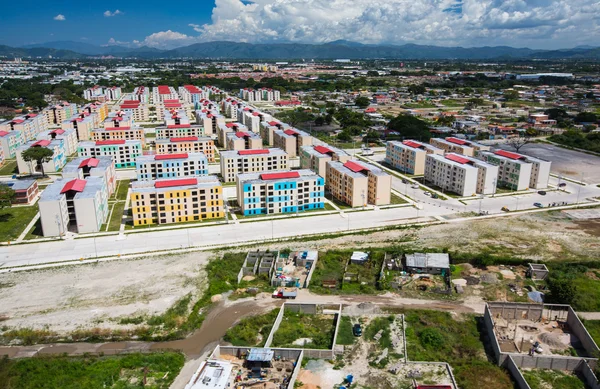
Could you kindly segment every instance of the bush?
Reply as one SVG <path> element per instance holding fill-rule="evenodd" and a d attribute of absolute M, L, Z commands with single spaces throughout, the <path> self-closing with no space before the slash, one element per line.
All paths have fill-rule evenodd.
<path fill-rule="evenodd" d="M 445 341 L 444 337 L 440 331 L 436 328 L 427 328 L 419 334 L 419 338 L 422 345 L 426 348 L 440 348 L 444 346 Z"/>
<path fill-rule="evenodd" d="M 240 322 L 228 330 L 224 337 L 224 340 L 231 343 L 235 346 L 263 346 L 272 328 L 274 322 L 279 312 L 279 307 L 264 315 L 254 316 L 242 319 Z M 258 339 L 258 334 L 261 334 L 261 340 Z"/>

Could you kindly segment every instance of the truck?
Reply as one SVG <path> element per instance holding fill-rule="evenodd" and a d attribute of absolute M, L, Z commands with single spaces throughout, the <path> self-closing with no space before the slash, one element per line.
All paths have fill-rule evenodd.
<path fill-rule="evenodd" d="M 272 295 L 273 298 L 288 299 L 294 299 L 297 297 L 298 289 L 296 288 L 279 288 L 274 291 Z"/>

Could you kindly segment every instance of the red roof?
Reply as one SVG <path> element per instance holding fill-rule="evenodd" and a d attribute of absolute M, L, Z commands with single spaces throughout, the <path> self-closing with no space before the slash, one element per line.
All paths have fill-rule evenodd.
<path fill-rule="evenodd" d="M 460 145 L 467 145 L 470 143 L 466 141 L 458 138 L 452 137 L 448 137 L 444 139 L 446 140 L 446 141 Z"/>
<path fill-rule="evenodd" d="M 29 114 L 27 114 L 26 117 L 31 118 L 38 116 L 37 114 L 31 113 Z"/>
<path fill-rule="evenodd" d="M 195 178 L 187 178 L 185 179 L 168 180 L 162 181 L 156 181 L 155 184 L 155 188 L 161 188 L 174 187 L 181 186 L 196 185 L 197 183 L 197 179 Z"/>
<path fill-rule="evenodd" d="M 330 149 L 328 148 L 327 147 L 318 145 L 319 146 L 315 146 L 314 149 L 315 150 L 320 153 L 323 154 L 335 153 Z"/>
<path fill-rule="evenodd" d="M 407 140 L 402 142 L 403 144 L 409 146 L 409 147 L 418 148 L 422 147 L 422 145 L 418 143 L 413 141 Z"/>
<path fill-rule="evenodd" d="M 65 130 L 59 129 L 57 129 L 52 131 L 49 133 L 54 134 L 61 135 L 65 133 Z"/>
<path fill-rule="evenodd" d="M 499 150 L 495 151 L 495 154 L 498 155 L 515 160 L 521 159 L 525 157 L 524 156 L 519 154 L 503 150 Z"/>
<path fill-rule="evenodd" d="M 252 135 L 247 132 L 239 131 L 234 134 L 239 138 L 248 137 L 252 137 L 250 136 Z"/>
<path fill-rule="evenodd" d="M 84 159 L 79 165 L 79 168 L 88 167 L 97 167 L 99 163 L 99 160 L 95 158 L 86 158 L 88 159 Z"/>
<path fill-rule="evenodd" d="M 76 119 L 71 120 L 71 122 L 82 122 L 84 119 L 80 117 L 78 118 L 74 118 Z"/>
<path fill-rule="evenodd" d="M 2 136 L 2 137 L 7 135 L 10 133 L 5 131 L 0 131 L 0 136 Z"/>
<path fill-rule="evenodd" d="M 171 129 L 176 128 L 190 128 L 191 125 L 189 124 L 176 124 L 172 125 L 167 125 L 167 128 Z"/>
<path fill-rule="evenodd" d="M 24 120 L 22 119 L 16 119 L 12 120 L 12 123 L 15 124 L 20 124 L 24 122 Z"/>
<path fill-rule="evenodd" d="M 252 115 L 255 116 L 260 116 L 260 113 L 258 112 L 253 112 Z"/>
<path fill-rule="evenodd" d="M 289 171 L 291 172 L 273 173 L 265 173 L 260 175 L 261 180 L 273 180 L 280 179 L 295 178 L 299 178 L 300 176 L 298 172 L 296 171 Z"/>
<path fill-rule="evenodd" d="M 226 123 L 226 127 L 230 128 L 237 127 L 237 124 L 233 123 Z"/>
<path fill-rule="evenodd" d="M 343 166 L 349 169 L 354 172 L 368 171 L 369 169 L 366 167 L 356 162 L 352 161 L 347 161 Z"/>
<path fill-rule="evenodd" d="M 248 150 L 242 150 L 238 151 L 238 154 L 241 155 L 251 155 L 266 154 L 270 154 L 270 150 L 268 149 L 252 149 Z"/>
<path fill-rule="evenodd" d="M 184 85 L 184 88 L 190 92 L 191 93 L 201 93 L 201 90 L 195 86 L 191 85 Z"/>
<path fill-rule="evenodd" d="M 140 102 L 141 101 L 136 100 L 123 100 L 123 104 L 138 104 L 139 106 Z"/>
<path fill-rule="evenodd" d="M 179 153 L 177 154 L 171 154 L 155 155 L 154 158 L 156 160 L 160 160 L 179 159 L 184 159 L 189 157 L 190 156 L 186 153 Z"/>
<path fill-rule="evenodd" d="M 198 141 L 198 137 L 190 136 L 192 137 L 174 137 L 170 138 L 170 141 L 173 142 L 187 142 Z"/>
<path fill-rule="evenodd" d="M 86 180 L 79 179 L 76 179 L 69 181 L 63 188 L 60 193 L 64 193 L 72 190 L 78 192 L 82 192 L 84 189 L 86 184 Z"/>
<path fill-rule="evenodd" d="M 31 147 L 37 147 L 39 146 L 44 147 L 48 146 L 51 142 L 52 141 L 46 140 L 39 140 L 31 145 Z"/>
<path fill-rule="evenodd" d="M 170 94 L 170 88 L 167 86 L 163 85 L 159 85 L 158 88 L 158 90 L 159 94 L 163 95 Z"/>
<path fill-rule="evenodd" d="M 179 103 L 179 100 L 177 99 L 166 99 L 165 98 L 164 103 Z"/>
<path fill-rule="evenodd" d="M 366 109 L 365 112 L 366 113 L 371 113 L 376 112 L 376 109 L 374 107 L 370 107 Z"/>
<path fill-rule="evenodd" d="M 135 109 L 139 108 L 139 104 L 124 104 L 119 107 L 122 109 Z"/>
<path fill-rule="evenodd" d="M 164 104 L 166 108 L 177 108 L 181 107 L 181 103 L 166 103 Z"/>
<path fill-rule="evenodd" d="M 458 156 L 459 155 L 453 154 L 446 154 L 445 157 L 450 160 L 461 164 L 465 164 L 469 162 L 470 160 L 466 158 Z"/>
<path fill-rule="evenodd" d="M 280 123 L 276 121 L 272 121 L 268 123 L 270 126 L 276 126 L 280 124 Z"/>
<path fill-rule="evenodd" d="M 108 131 L 123 130 L 128 130 L 131 128 L 127 126 L 124 127 L 107 127 L 104 129 Z"/>
<path fill-rule="evenodd" d="M 112 145 L 125 144 L 126 141 L 124 140 L 104 140 L 100 141 L 96 141 L 96 143 L 94 143 L 98 146 L 103 145 Z"/>
<path fill-rule="evenodd" d="M 291 136 L 299 134 L 298 133 L 298 132 L 294 130 L 290 129 L 286 129 L 288 130 L 284 130 L 284 133 Z"/>

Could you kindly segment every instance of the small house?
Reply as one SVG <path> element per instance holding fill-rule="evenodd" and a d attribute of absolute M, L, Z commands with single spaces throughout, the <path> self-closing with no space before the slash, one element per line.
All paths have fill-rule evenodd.
<path fill-rule="evenodd" d="M 364 252 L 360 252 L 356 251 L 358 252 L 353 252 L 351 257 L 350 260 L 352 264 L 356 264 L 361 265 L 365 264 L 368 260 L 369 258 L 369 254 Z"/>
<path fill-rule="evenodd" d="M 528 265 L 527 276 L 532 279 L 535 280 L 544 280 L 548 277 L 549 271 L 545 264 L 539 264 L 529 263 Z"/>
<path fill-rule="evenodd" d="M 414 253 L 405 255 L 405 271 L 410 273 L 440 274 L 443 276 L 448 275 L 450 266 L 449 261 L 449 255 L 444 253 Z"/>

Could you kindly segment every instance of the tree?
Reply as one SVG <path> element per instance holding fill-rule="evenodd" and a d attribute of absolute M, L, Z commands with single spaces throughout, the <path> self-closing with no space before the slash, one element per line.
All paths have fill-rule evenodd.
<path fill-rule="evenodd" d="M 367 97 L 361 96 L 360 96 L 355 99 L 355 105 L 359 106 L 358 107 L 363 109 L 368 107 L 370 105 L 370 101 Z"/>
<path fill-rule="evenodd" d="M 378 77 L 380 75 L 378 71 L 370 70 L 367 72 L 367 76 L 370 77 Z"/>
<path fill-rule="evenodd" d="M 364 143 L 377 142 L 380 138 L 380 136 L 378 132 L 374 130 L 369 130 L 365 136 L 363 137 L 363 141 Z"/>
<path fill-rule="evenodd" d="M 43 163 L 49 162 L 52 158 L 54 154 L 53 150 L 43 147 L 30 147 L 30 148 L 22 152 L 22 157 L 24 161 L 29 162 L 35 161 L 37 166 L 40 170 L 43 176 L 45 176 L 44 168 L 43 167 Z"/>
<path fill-rule="evenodd" d="M 306 122 L 312 120 L 313 116 L 312 114 L 307 112 L 302 108 L 300 108 L 293 110 L 284 112 L 277 116 L 279 119 L 287 123 L 291 126 L 294 127 L 300 123 Z"/>
<path fill-rule="evenodd" d="M 323 126 L 325 122 L 325 120 L 323 116 L 319 116 L 315 118 L 315 126 Z"/>
<path fill-rule="evenodd" d="M 519 93 L 515 90 L 506 90 L 503 95 L 506 100 L 517 100 L 519 97 Z"/>
<path fill-rule="evenodd" d="M 573 283 L 573 279 L 565 277 L 559 278 L 550 278 L 549 283 L 551 294 L 551 301 L 555 303 L 567 304 L 570 305 L 574 302 L 577 291 L 575 286 Z"/>
<path fill-rule="evenodd" d="M 413 85 L 415 84 L 411 85 L 408 88 L 409 93 L 410 93 L 414 95 L 424 94 L 426 91 L 426 90 L 425 86 L 421 85 Z"/>
<path fill-rule="evenodd" d="M 569 118 L 569 116 L 565 110 L 561 108 L 551 108 L 543 112 L 552 120 L 556 120 Z"/>
<path fill-rule="evenodd" d="M 510 147 L 514 148 L 517 153 L 518 153 L 521 148 L 527 144 L 531 143 L 532 141 L 531 137 L 527 135 L 527 132 L 525 136 L 518 135 L 520 136 L 508 139 L 507 143 Z"/>
<path fill-rule="evenodd" d="M 427 141 L 432 137 L 428 127 L 427 123 L 413 116 L 401 114 L 391 120 L 388 124 L 388 129 L 391 131 L 398 132 L 403 138 L 420 140 L 423 141 Z"/>
<path fill-rule="evenodd" d="M 441 116 L 437 118 L 437 124 L 441 126 L 451 126 L 456 120 L 455 116 L 451 115 L 447 116 Z"/>
<path fill-rule="evenodd" d="M 10 206 L 16 195 L 15 191 L 7 185 L 1 184 L 0 185 L 0 209 Z"/>
<path fill-rule="evenodd" d="M 344 130 L 337 135 L 337 139 L 343 142 L 350 142 L 352 141 L 352 137 L 350 133 L 345 130 Z"/>
<path fill-rule="evenodd" d="M 578 113 L 574 120 L 578 123 L 596 123 L 598 120 L 597 115 L 591 112 L 581 112 L 579 113 Z"/>

